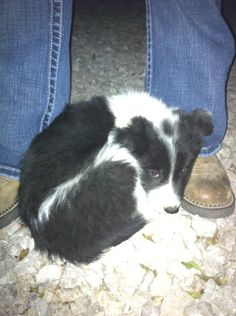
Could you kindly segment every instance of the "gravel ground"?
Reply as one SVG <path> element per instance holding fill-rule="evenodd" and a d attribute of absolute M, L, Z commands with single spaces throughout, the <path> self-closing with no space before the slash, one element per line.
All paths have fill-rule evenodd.
<path fill-rule="evenodd" d="M 182 210 L 177 215 L 158 214 L 156 221 L 148 225 L 129 240 L 114 248 L 93 264 L 76 266 L 56 259 L 51 261 L 36 251 L 28 230 L 17 221 L 0 231 L 0 315 L 11 315 L 44 316 L 48 315 L 111 316 L 226 316 L 236 315 L 236 214 L 226 219 L 210 220 L 191 215 Z M 72 101 L 98 94 L 113 94 L 131 88 L 138 90 L 143 90 L 145 63 L 145 10 L 143 1 L 114 1 L 111 10 L 111 1 L 96 1 L 96 9 L 90 8 L 85 0 L 80 2 L 79 11 L 76 5 L 72 41 L 72 64 L 73 68 Z M 234 192 L 236 193 L 236 149 L 234 137 L 236 128 L 235 124 L 236 118 L 236 65 L 233 65 L 227 89 L 228 93 L 227 99 L 229 116 L 229 127 L 222 150 L 219 155 L 229 174 Z M 228 14 L 232 21 L 236 14 L 232 10 Z"/>

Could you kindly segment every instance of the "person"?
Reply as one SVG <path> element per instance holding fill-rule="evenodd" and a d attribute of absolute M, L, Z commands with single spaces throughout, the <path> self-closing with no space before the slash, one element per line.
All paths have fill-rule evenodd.
<path fill-rule="evenodd" d="M 202 216 L 218 218 L 230 215 L 234 210 L 234 198 L 227 175 L 216 155 L 220 149 L 226 131 L 227 121 L 225 102 L 225 87 L 229 71 L 235 52 L 233 36 L 221 14 L 221 0 L 199 0 L 195 1 L 181 0 L 146 0 L 147 24 L 147 68 L 145 85 L 148 92 L 152 95 L 162 99 L 167 103 L 188 111 L 201 107 L 207 109 L 212 113 L 215 127 L 213 135 L 205 139 L 200 155 L 196 162 L 190 179 L 185 191 L 183 206 L 189 212 Z M 17 217 L 17 190 L 19 185 L 20 163 L 23 155 L 34 136 L 46 128 L 63 109 L 65 104 L 69 102 L 70 92 L 70 37 L 72 10 L 72 0 L 38 0 L 13 1 L 1 0 L 0 5 L 0 77 L 0 204 L 0 227 L 4 227 Z"/>

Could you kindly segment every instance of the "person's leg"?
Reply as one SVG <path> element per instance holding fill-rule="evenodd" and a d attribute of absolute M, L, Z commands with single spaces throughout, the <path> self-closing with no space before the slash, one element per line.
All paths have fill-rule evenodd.
<path fill-rule="evenodd" d="M 63 109 L 65 105 L 69 100 L 70 92 L 70 53 L 69 49 L 72 7 L 72 0 L 36 0 L 14 1 L 0 0 L 0 113 L 0 217 L 7 208 L 11 209 L 14 202 L 13 192 L 16 192 L 17 182 L 20 172 L 20 165 L 22 156 L 35 135 L 42 131 Z"/>
<path fill-rule="evenodd" d="M 214 131 L 212 135 L 205 138 L 200 155 L 208 157 L 213 155 L 219 151 L 226 131 L 227 123 L 227 117 L 225 105 L 225 89 L 229 71 L 235 52 L 235 46 L 233 37 L 228 27 L 221 14 L 221 0 L 198 0 L 194 1 L 182 0 L 168 0 L 162 1 L 150 0 L 146 0 L 147 16 L 147 61 L 146 90 L 152 95 L 162 99 L 169 105 L 177 106 L 186 111 L 191 111 L 197 108 L 206 108 L 212 113 L 214 124 Z M 232 194 L 228 184 L 227 186 L 229 199 L 226 204 L 222 203 L 226 207 L 229 203 L 231 212 L 233 207 Z M 205 201 L 207 205 L 201 207 L 202 200 L 199 204 L 196 202 L 197 211 L 201 212 L 201 208 L 216 209 L 210 206 L 209 201 Z M 216 212 L 213 214 L 220 214 Z"/>

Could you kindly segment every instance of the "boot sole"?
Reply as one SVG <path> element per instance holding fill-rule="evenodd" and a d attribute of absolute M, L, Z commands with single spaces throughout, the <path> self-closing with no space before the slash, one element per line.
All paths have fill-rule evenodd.
<path fill-rule="evenodd" d="M 6 211 L 0 215 L 0 229 L 8 225 L 13 221 L 19 217 L 18 206 L 18 202 L 13 205 Z"/>
<path fill-rule="evenodd" d="M 220 208 L 213 208 L 215 207 L 209 208 L 204 208 L 204 207 L 193 204 L 185 199 L 184 198 L 181 204 L 181 205 L 184 210 L 194 215 L 199 215 L 200 217 L 217 219 L 218 218 L 224 218 L 229 216 L 233 214 L 235 209 L 235 198 L 233 192 L 232 194 L 232 202 L 228 206 Z"/>

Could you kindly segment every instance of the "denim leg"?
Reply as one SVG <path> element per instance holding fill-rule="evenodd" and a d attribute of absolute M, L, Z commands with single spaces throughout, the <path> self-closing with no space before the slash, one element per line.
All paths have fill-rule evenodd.
<path fill-rule="evenodd" d="M 212 113 L 215 127 L 212 135 L 204 139 L 201 155 L 206 156 L 214 154 L 221 148 L 221 144 L 225 134 L 227 125 L 227 116 L 225 104 L 225 95 L 226 83 L 229 71 L 235 52 L 235 46 L 233 37 L 226 23 L 221 14 L 221 0 L 146 0 L 147 16 L 147 59 L 146 90 L 152 95 L 162 99 L 169 105 L 177 106 L 184 110 L 190 111 L 197 108 L 206 108 Z"/>
<path fill-rule="evenodd" d="M 22 1 L 14 0 L 0 0 L 0 7 L 0 174 L 18 179 L 20 171 L 20 164 L 23 154 L 34 136 L 43 130 L 63 109 L 65 105 L 69 100 L 70 92 L 70 55 L 69 48 L 72 8 L 72 0 L 26 0 Z"/>

